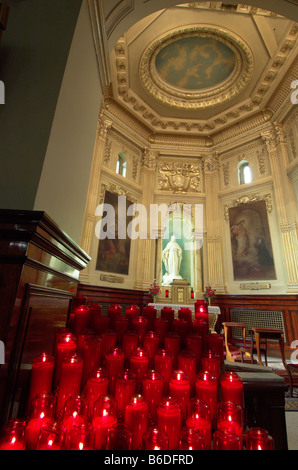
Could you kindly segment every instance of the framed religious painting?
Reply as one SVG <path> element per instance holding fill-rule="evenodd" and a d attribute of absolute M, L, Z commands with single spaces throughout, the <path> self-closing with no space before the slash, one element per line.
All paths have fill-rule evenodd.
<path fill-rule="evenodd" d="M 265 200 L 259 200 L 229 207 L 228 212 L 231 246 L 234 280 L 276 280 L 276 274 L 272 246 L 268 218 L 267 206 Z"/>
<path fill-rule="evenodd" d="M 96 262 L 96 270 L 111 273 L 126 275 L 129 273 L 129 265 L 131 246 L 131 238 L 127 236 L 125 237 L 119 235 L 119 220 L 127 235 L 127 229 L 128 225 L 131 221 L 132 217 L 127 216 L 127 209 L 133 203 L 125 197 L 124 200 L 125 207 L 123 207 L 123 200 L 119 206 L 119 195 L 107 190 L 106 189 L 104 197 L 104 204 L 106 208 L 110 210 L 109 218 L 106 221 L 107 228 L 106 229 L 107 233 L 103 236 L 99 237 L 99 241 Z"/>

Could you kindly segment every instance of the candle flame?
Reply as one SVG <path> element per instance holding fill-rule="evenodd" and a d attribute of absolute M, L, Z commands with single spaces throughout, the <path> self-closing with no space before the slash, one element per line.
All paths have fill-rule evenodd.
<path fill-rule="evenodd" d="M 231 422 L 232 422 L 232 417 L 230 414 L 228 417 L 228 421 Z"/>
<path fill-rule="evenodd" d="M 260 444 L 258 444 L 258 446 L 257 450 L 262 450 L 262 448 Z"/>
<path fill-rule="evenodd" d="M 155 445 L 153 450 L 161 450 L 159 446 Z"/>
<path fill-rule="evenodd" d="M 53 443 L 53 441 L 51 438 L 48 442 L 48 446 L 51 447 L 52 447 Z"/>
<path fill-rule="evenodd" d="M 45 416 L 45 413 L 43 412 L 40 413 L 40 417 L 42 420 Z"/>
<path fill-rule="evenodd" d="M 14 437 L 16 436 L 12 437 L 11 442 L 12 446 L 16 441 L 16 437 Z"/>
<path fill-rule="evenodd" d="M 103 414 L 104 418 L 105 416 L 109 416 L 109 413 L 107 409 L 103 409 Z"/>
<path fill-rule="evenodd" d="M 77 410 L 76 412 L 75 410 L 73 413 L 73 418 L 76 418 L 78 414 Z"/>
<path fill-rule="evenodd" d="M 84 446 L 84 445 L 81 441 L 79 444 L 79 450 L 83 450 Z"/>

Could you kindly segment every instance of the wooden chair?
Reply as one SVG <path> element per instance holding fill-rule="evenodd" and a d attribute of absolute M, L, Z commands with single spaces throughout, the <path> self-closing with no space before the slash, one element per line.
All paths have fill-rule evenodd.
<path fill-rule="evenodd" d="M 263 348 L 263 352 L 265 360 L 265 365 L 267 366 L 267 340 L 274 341 L 278 341 L 282 361 L 285 368 L 287 371 L 287 366 L 285 358 L 284 349 L 284 340 L 283 331 L 280 329 L 265 327 L 252 327 L 252 331 L 254 335 L 258 359 L 258 363 L 261 365 L 264 365 L 261 356 L 262 356 L 261 345 L 262 342 L 265 348 Z M 252 344 L 253 342 L 253 336 L 252 338 Z"/>
<path fill-rule="evenodd" d="M 289 379 L 290 391 L 290 396 L 293 397 L 293 380 L 292 373 L 297 374 L 298 374 L 298 363 L 287 363 L 286 368 L 288 375 Z"/>
<path fill-rule="evenodd" d="M 249 359 L 252 364 L 253 362 L 253 357 L 251 354 L 251 346 L 246 344 L 246 325 L 242 323 L 234 322 L 224 322 L 222 323 L 224 330 L 224 335 L 226 355 L 226 360 L 233 362 L 240 361 L 245 363 L 245 359 Z M 242 336 L 242 340 L 239 346 L 231 343 L 230 339 L 232 336 L 232 327 L 236 327 L 241 329 Z"/>

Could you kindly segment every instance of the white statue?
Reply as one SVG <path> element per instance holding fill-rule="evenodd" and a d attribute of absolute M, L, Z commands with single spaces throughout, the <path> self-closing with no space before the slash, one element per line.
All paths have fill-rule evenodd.
<path fill-rule="evenodd" d="M 163 277 L 162 285 L 168 285 L 175 279 L 183 279 L 179 274 L 182 258 L 182 249 L 176 241 L 175 235 L 172 235 L 170 240 L 165 248 L 162 252 L 162 260 L 164 263 L 167 272 Z"/>

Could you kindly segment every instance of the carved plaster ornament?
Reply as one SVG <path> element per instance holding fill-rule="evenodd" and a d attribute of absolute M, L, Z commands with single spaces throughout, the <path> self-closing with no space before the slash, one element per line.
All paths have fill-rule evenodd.
<path fill-rule="evenodd" d="M 177 162 L 173 163 L 165 163 L 159 166 L 159 182 L 161 189 L 166 190 L 171 190 L 175 193 L 185 193 L 190 190 L 194 191 L 198 191 L 200 170 L 199 166 L 197 165 L 186 163 Z"/>

